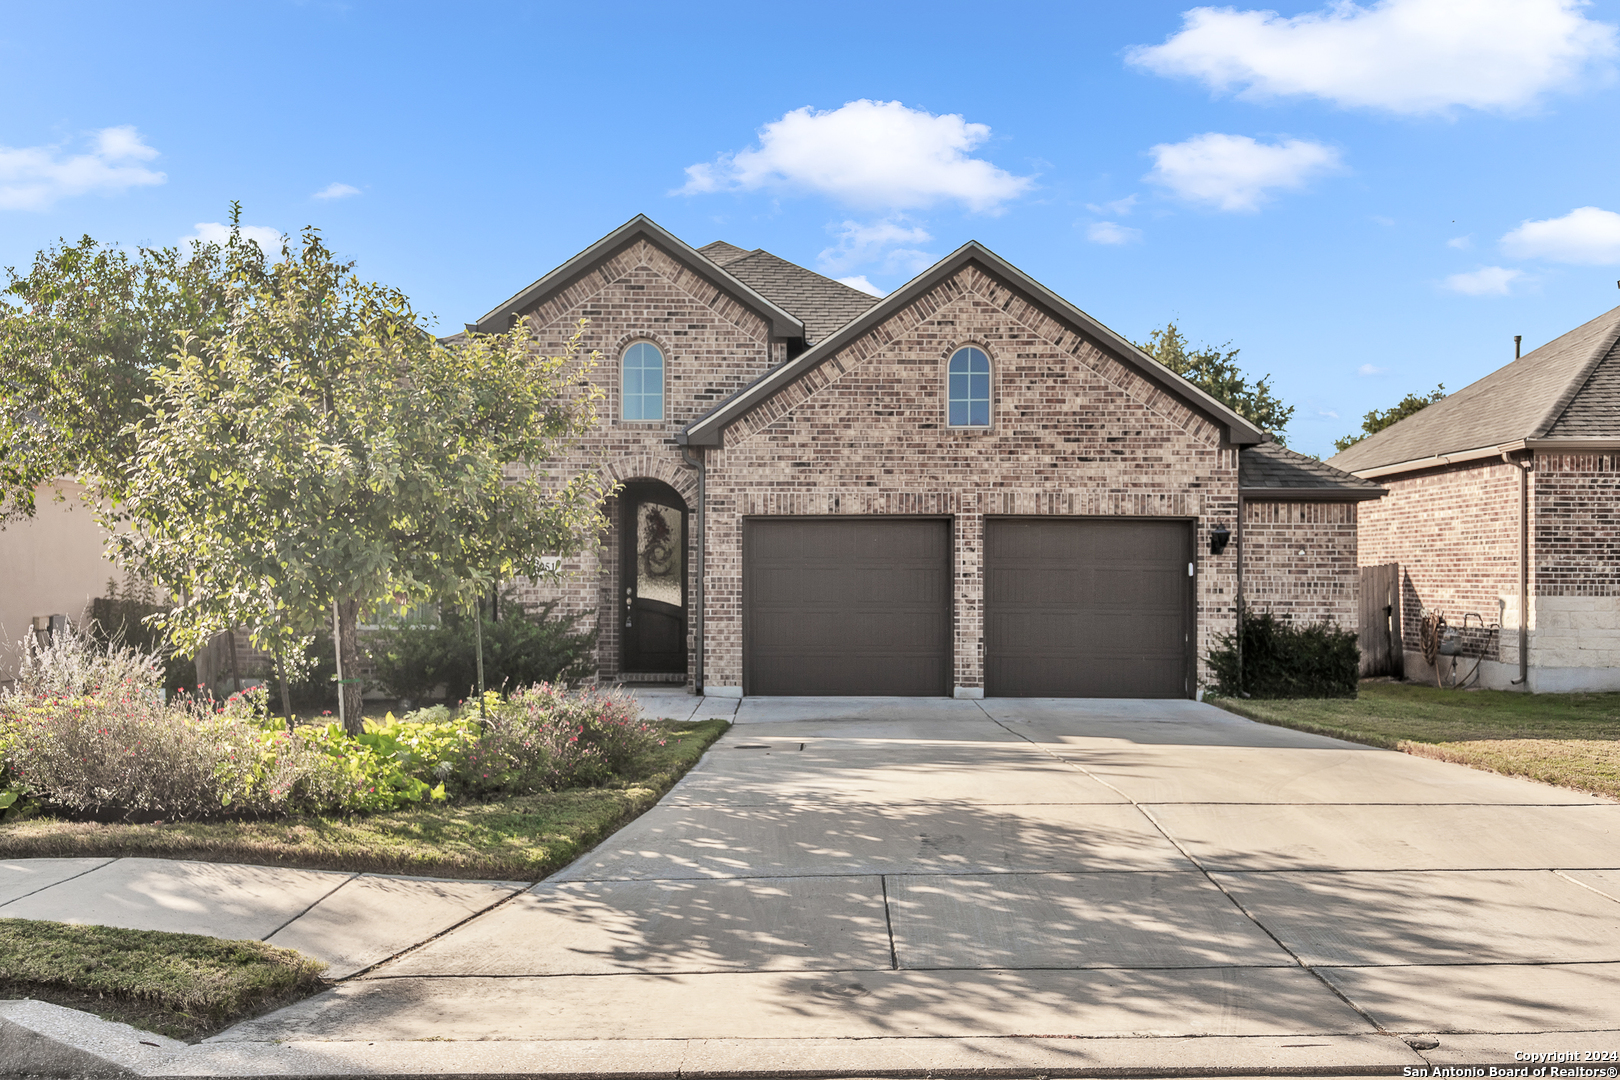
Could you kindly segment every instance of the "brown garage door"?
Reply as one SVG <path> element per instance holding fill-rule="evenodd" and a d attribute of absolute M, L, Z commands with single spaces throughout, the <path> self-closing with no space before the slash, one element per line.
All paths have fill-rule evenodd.
<path fill-rule="evenodd" d="M 987 519 L 985 616 L 986 694 L 992 696 L 1117 697 L 1187 697 L 1190 692 L 1192 646 L 1191 527 L 1187 522 L 1120 519 Z"/>
<path fill-rule="evenodd" d="M 951 652 L 950 523 L 938 519 L 802 518 L 744 520 L 744 689 L 750 695 L 882 695 L 931 696 L 949 693 Z"/>

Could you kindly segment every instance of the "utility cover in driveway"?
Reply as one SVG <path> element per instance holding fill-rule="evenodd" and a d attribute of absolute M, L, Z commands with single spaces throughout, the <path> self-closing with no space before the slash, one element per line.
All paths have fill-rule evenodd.
<path fill-rule="evenodd" d="M 744 525 L 744 683 L 749 695 L 867 695 L 936 696 L 950 693 L 951 633 L 950 523 L 939 519 L 803 518 L 797 519 L 746 519 Z"/>
<path fill-rule="evenodd" d="M 1187 569 L 1191 556 L 1190 524 L 1179 521 L 1126 519 L 1041 518 L 1037 519 L 987 519 L 985 551 L 985 638 L 987 695 L 1001 697 L 1128 697 L 1167 698 L 1188 696 L 1192 584 Z"/>

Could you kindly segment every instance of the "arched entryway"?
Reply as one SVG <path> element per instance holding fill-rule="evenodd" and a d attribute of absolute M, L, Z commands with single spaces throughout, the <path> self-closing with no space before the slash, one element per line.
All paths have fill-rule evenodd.
<path fill-rule="evenodd" d="M 625 482 L 619 496 L 620 578 L 619 613 L 621 675 L 687 673 L 687 597 L 688 515 L 686 502 L 670 485 L 658 480 L 638 479 Z"/>

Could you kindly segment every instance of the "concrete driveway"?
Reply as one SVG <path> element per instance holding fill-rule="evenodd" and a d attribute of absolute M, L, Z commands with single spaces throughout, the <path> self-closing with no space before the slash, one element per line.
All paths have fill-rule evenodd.
<path fill-rule="evenodd" d="M 970 1070 L 1017 1074 L 1146 1069 L 1201 1075 L 1227 1070 L 1382 1071 L 1434 1064 L 1512 1061 L 1515 1051 L 1620 1050 L 1620 805 L 1560 789 L 1249 722 L 1193 701 L 745 699 L 734 727 L 661 804 L 562 873 L 442 936 L 321 996 L 228 1031 L 195 1051 L 255 1068 L 439 1071 L 916 1073 Z M 695 702 L 672 697 L 650 707 L 666 716 Z"/>

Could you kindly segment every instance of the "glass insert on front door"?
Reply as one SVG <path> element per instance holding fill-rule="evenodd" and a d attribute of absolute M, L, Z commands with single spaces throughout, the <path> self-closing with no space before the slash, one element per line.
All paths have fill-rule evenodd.
<path fill-rule="evenodd" d="M 682 545 L 681 512 L 674 508 L 648 502 L 641 505 L 638 516 L 636 562 L 637 593 L 640 599 L 662 602 L 679 607 L 682 603 L 683 552 Z"/>

